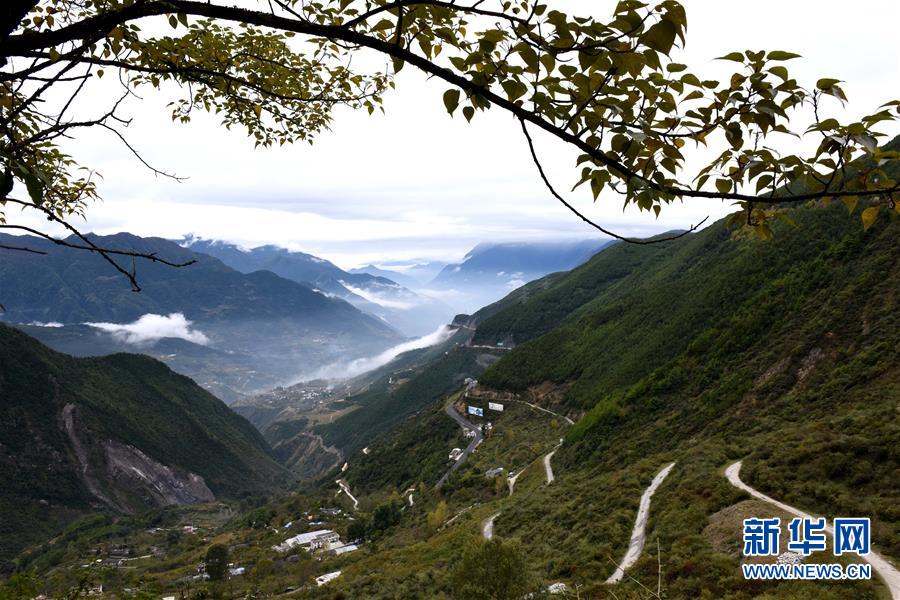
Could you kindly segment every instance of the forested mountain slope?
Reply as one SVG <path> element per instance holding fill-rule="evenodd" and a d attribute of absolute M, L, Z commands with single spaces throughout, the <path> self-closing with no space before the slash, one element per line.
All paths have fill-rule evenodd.
<path fill-rule="evenodd" d="M 464 445 L 458 429 L 436 403 L 373 442 L 370 455 L 350 457 L 349 482 L 365 493 L 381 499 L 421 480 L 415 499 L 423 520 L 413 521 L 388 544 L 394 548 L 360 560 L 337 587 L 349 596 L 389 597 L 396 585 L 426 596 L 449 586 L 446 574 L 466 537 L 480 534 L 484 519 L 495 514 L 494 534 L 519 546 L 538 580 L 581 586 L 582 597 L 604 597 L 610 588 L 603 583 L 627 548 L 641 493 L 664 464 L 676 464 L 652 500 L 645 552 L 630 573 L 639 582 L 657 584 L 658 560 L 662 561 L 661 587 L 670 598 L 878 598 L 880 583 L 747 582 L 739 573 L 741 517 L 782 516 L 768 505 L 751 501 L 724 478 L 724 467 L 742 459 L 744 481 L 778 499 L 818 515 L 871 517 L 873 545 L 891 560 L 900 560 L 900 422 L 897 418 L 900 378 L 896 359 L 900 345 L 900 221 L 893 217 L 879 220 L 867 231 L 838 203 L 827 208 L 798 207 L 790 212 L 799 227 L 780 226 L 773 241 L 734 240 L 721 222 L 675 242 L 654 246 L 612 245 L 579 269 L 530 284 L 473 319 L 476 343 L 522 342 L 486 371 L 466 402 L 481 406 L 502 397 L 508 411 L 486 415 L 496 429 L 438 493 L 431 490 L 450 445 Z M 448 503 L 453 525 L 432 535 L 422 533 L 424 515 L 442 500 Z M 517 471 L 527 464 L 513 495 L 483 473 L 500 465 Z M 544 424 L 525 422 L 515 400 L 527 401 L 576 419 L 573 427 L 539 411 L 530 414 Z M 541 462 L 561 434 L 565 441 L 552 458 L 556 481 L 547 486 Z M 394 575 L 370 576 L 372 567 L 387 560 L 404 565 Z M 621 597 L 641 593 L 640 585 L 628 578 L 614 591 Z M 411 584 L 408 574 L 428 568 L 435 579 Z"/>
<path fill-rule="evenodd" d="M 273 488 L 290 479 L 290 475 L 274 461 L 262 436 L 245 420 L 186 377 L 178 375 L 159 362 L 141 355 L 119 354 L 101 358 L 75 358 L 55 352 L 17 330 L 0 324 L 0 479 L 3 483 L 0 499 L 0 560 L 8 560 L 25 545 L 53 533 L 57 527 L 86 510 L 142 511 L 152 507 L 199 502 Z"/>

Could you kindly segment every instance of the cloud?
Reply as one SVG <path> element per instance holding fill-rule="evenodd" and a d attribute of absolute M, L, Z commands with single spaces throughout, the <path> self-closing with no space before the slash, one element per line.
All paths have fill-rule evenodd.
<path fill-rule="evenodd" d="M 146 314 L 130 324 L 98 323 L 89 322 L 85 324 L 110 334 L 117 340 L 124 343 L 134 345 L 145 345 L 166 338 L 176 338 L 203 345 L 209 344 L 209 339 L 201 331 L 191 328 L 192 322 L 186 319 L 182 313 L 172 313 L 167 316 L 154 314 Z"/>
<path fill-rule="evenodd" d="M 350 361 L 343 361 L 323 367 L 310 374 L 302 376 L 294 382 L 307 381 L 317 379 L 348 379 L 383 366 L 402 354 L 409 351 L 429 347 L 440 343 L 452 336 L 455 330 L 447 326 L 443 325 L 430 334 L 399 344 L 371 357 L 366 357 Z"/>
<path fill-rule="evenodd" d="M 353 286 L 341 280 L 341 284 L 350 291 L 368 301 L 383 307 L 401 310 L 408 310 L 413 308 L 417 305 L 413 302 L 404 301 L 388 298 L 372 290 Z"/>
<path fill-rule="evenodd" d="M 62 323 L 53 321 L 49 322 L 31 321 L 33 322 L 28 323 L 29 326 L 33 326 L 47 328 L 61 328 L 65 326 Z"/>

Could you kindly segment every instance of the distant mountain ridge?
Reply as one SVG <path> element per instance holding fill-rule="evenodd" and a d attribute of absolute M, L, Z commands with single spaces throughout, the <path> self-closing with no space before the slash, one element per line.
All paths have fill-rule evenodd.
<path fill-rule="evenodd" d="M 136 262 L 136 272 L 144 290 L 134 294 L 127 281 L 96 254 L 60 247 L 39 238 L 0 235 L 0 240 L 44 251 L 46 256 L 21 253 L 6 253 L 0 265 L 0 291 L 6 311 L 0 318 L 8 323 L 57 322 L 64 324 L 100 323 L 129 324 L 147 314 L 166 315 L 179 312 L 208 339 L 208 348 L 246 357 L 232 370 L 221 371 L 200 356 L 205 353 L 195 345 L 191 352 L 198 365 L 183 371 L 226 397 L 275 385 L 299 373 L 334 361 L 338 357 L 373 355 L 403 340 L 401 336 L 382 320 L 365 313 L 345 301 L 325 295 L 304 284 L 282 278 L 267 270 L 244 274 L 213 258 L 160 238 L 143 238 L 122 232 L 113 236 L 90 236 L 99 246 L 151 253 L 176 262 L 196 260 L 196 264 L 181 269 L 148 262 Z M 34 328 L 29 331 L 51 345 L 68 336 L 66 350 L 81 355 L 67 328 Z M 106 353 L 123 349 L 104 334 Z M 153 353 L 151 343 L 139 349 Z"/>
<path fill-rule="evenodd" d="M 359 309 L 376 316 L 408 336 L 420 336 L 430 332 L 447 321 L 453 315 L 453 309 L 432 298 L 420 295 L 386 277 L 362 272 L 345 271 L 327 260 L 303 252 L 290 250 L 274 245 L 268 245 L 245 249 L 235 244 L 217 240 L 209 240 L 187 235 L 179 244 L 194 251 L 214 256 L 230 267 L 247 274 L 259 271 L 269 271 L 289 280 L 306 284 L 329 295 L 345 300 Z"/>
<path fill-rule="evenodd" d="M 429 288 L 454 292 L 461 296 L 463 304 L 459 307 L 466 312 L 472 312 L 505 296 L 513 290 L 529 282 L 551 273 L 570 270 L 582 264 L 612 242 L 607 239 L 592 239 L 575 242 L 527 242 L 485 243 L 479 244 L 468 253 L 460 263 L 446 265 L 430 283 Z"/>

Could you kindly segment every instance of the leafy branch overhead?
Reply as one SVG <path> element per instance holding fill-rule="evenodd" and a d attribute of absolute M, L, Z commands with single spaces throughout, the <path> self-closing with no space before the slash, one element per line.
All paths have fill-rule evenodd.
<path fill-rule="evenodd" d="M 129 120 L 120 114 L 126 100 L 148 89 L 171 95 L 172 120 L 187 123 L 198 110 L 216 113 L 227 128 L 242 128 L 260 146 L 312 140 L 331 124 L 335 106 L 378 111 L 399 70 L 409 65 L 448 86 L 442 100 L 447 111 L 471 122 L 479 112 L 492 108 L 507 111 L 520 121 L 539 169 L 529 130 L 541 130 L 576 149 L 576 186 L 588 185 L 595 200 L 608 194 L 657 214 L 675 199 L 695 198 L 736 202 L 742 209 L 732 223 L 765 239 L 772 236 L 772 219 L 788 220 L 783 207 L 795 202 L 841 199 L 852 213 L 863 198 L 862 222 L 867 229 L 880 215 L 898 211 L 898 184 L 883 167 L 899 155 L 879 148 L 879 126 L 900 118 L 900 101 L 892 100 L 858 121 L 836 117 L 847 100 L 841 80 L 826 78 L 807 84 L 793 79 L 788 66 L 800 56 L 783 50 L 731 52 L 719 58 L 735 70 L 723 81 L 709 79 L 676 61 L 679 48 L 686 42 L 687 14 L 676 0 L 652 3 L 622 0 L 606 19 L 566 14 L 541 1 L 369 0 L 268 0 L 233 6 L 225 2 L 186 0 L 9 0 L 0 13 L 0 114 L 3 199 L 21 182 L 33 204 L 61 219 L 80 213 L 97 196 L 96 175 L 60 149 L 60 142 L 83 128 L 103 128 L 142 160 L 123 134 Z M 108 98 L 106 106 L 81 106 L 80 96 L 93 86 Z M 809 153 L 789 153 L 782 145 L 792 137 L 815 140 Z M 686 169 L 687 152 L 701 147 L 709 161 L 695 170 Z M 555 196 L 571 207 L 553 188 L 541 169 L 542 177 Z M 383 65 L 366 70 L 360 64 Z"/>

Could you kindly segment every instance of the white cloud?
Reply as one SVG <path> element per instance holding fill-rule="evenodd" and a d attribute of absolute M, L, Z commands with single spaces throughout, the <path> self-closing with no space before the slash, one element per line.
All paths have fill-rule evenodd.
<path fill-rule="evenodd" d="M 209 339 L 200 331 L 191 328 L 192 322 L 186 319 L 182 313 L 172 313 L 167 316 L 155 314 L 146 314 L 130 324 L 121 324 L 97 322 L 90 322 L 85 324 L 110 334 L 119 341 L 133 345 L 144 345 L 165 338 L 177 338 L 198 344 L 205 345 L 209 343 Z"/>
<path fill-rule="evenodd" d="M 61 328 L 65 326 L 62 323 L 53 321 L 49 322 L 32 321 L 27 325 L 32 326 L 48 328 Z"/>
<path fill-rule="evenodd" d="M 388 298 L 374 290 L 353 286 L 341 280 L 341 284 L 350 291 L 355 294 L 370 302 L 386 308 L 390 308 L 400 310 L 409 310 L 416 307 L 416 303 Z"/>
<path fill-rule="evenodd" d="M 350 361 L 343 361 L 326 366 L 312 373 L 299 377 L 295 382 L 317 379 L 348 379 L 380 367 L 388 363 L 401 354 L 413 350 L 429 347 L 440 343 L 452 336 L 455 330 L 445 325 L 427 335 L 397 345 L 386 350 L 375 356 L 362 358 Z"/>

